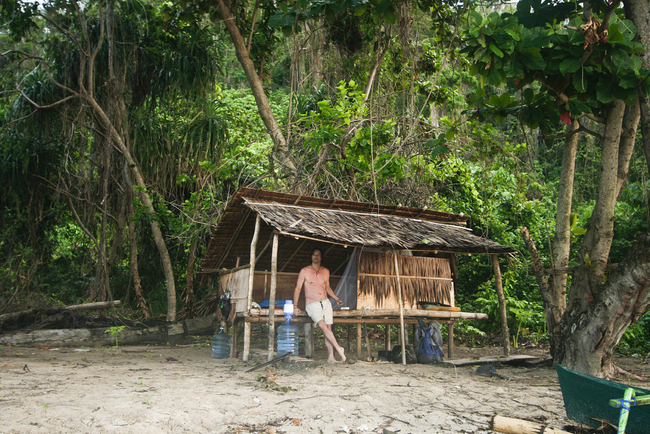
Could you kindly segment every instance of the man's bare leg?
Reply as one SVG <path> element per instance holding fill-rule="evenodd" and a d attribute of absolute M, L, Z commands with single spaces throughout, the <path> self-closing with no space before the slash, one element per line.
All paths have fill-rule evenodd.
<path fill-rule="evenodd" d="M 325 338 L 325 343 L 328 353 L 328 357 L 327 359 L 328 363 L 337 363 L 333 353 L 334 349 L 331 343 L 326 339 Z"/>
<path fill-rule="evenodd" d="M 333 350 L 337 351 L 341 359 L 341 362 L 345 362 L 346 360 L 343 347 L 338 344 L 334 335 L 331 329 L 331 325 L 327 325 L 324 320 L 320 320 L 317 324 L 322 331 L 325 337 L 325 342 L 328 347 L 328 353 L 330 350 L 328 344 L 332 346 L 332 351 L 329 355 L 328 362 L 332 362 L 329 357 L 335 361 L 333 354 Z"/>

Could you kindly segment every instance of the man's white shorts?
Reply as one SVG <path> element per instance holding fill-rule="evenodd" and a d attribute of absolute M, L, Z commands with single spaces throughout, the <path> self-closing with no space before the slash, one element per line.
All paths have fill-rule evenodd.
<path fill-rule="evenodd" d="M 322 320 L 324 320 L 326 324 L 330 325 L 333 324 L 333 311 L 331 303 L 329 298 L 323 300 L 310 303 L 306 305 L 306 311 L 310 318 L 313 320 L 314 324 L 318 324 Z"/>

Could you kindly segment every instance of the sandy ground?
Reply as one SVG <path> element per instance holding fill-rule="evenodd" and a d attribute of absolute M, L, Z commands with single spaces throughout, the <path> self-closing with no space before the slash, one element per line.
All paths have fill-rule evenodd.
<path fill-rule="evenodd" d="M 178 346 L 107 347 L 44 349 L 12 346 L 0 348 L 0 433 L 375 433 L 489 433 L 488 421 L 494 414 L 543 422 L 559 428 L 567 424 L 561 393 L 554 369 L 549 367 L 524 368 L 495 365 L 505 379 L 476 376 L 476 366 L 454 368 L 435 365 L 398 365 L 388 362 L 358 361 L 352 364 L 326 364 L 324 351 L 318 349 L 315 362 L 303 358 L 277 364 L 274 368 L 245 372 L 267 359 L 262 344 L 253 349 L 251 361 L 211 359 L 210 337 L 200 337 L 197 344 Z M 500 348 L 472 349 L 457 347 L 457 358 L 502 353 Z M 636 359 L 629 368 L 643 374 L 646 365 Z M 516 350 L 512 352 L 544 356 L 543 350 Z"/>

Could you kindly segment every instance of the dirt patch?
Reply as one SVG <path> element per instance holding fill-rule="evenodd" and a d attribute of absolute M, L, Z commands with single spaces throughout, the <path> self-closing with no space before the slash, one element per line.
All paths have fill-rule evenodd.
<path fill-rule="evenodd" d="M 0 433 L 7 433 L 256 433 L 432 433 L 488 433 L 488 420 L 495 414 L 543 422 L 559 428 L 567 424 L 557 377 L 552 367 L 516 367 L 494 365 L 504 379 L 476 376 L 476 366 L 453 368 L 436 365 L 398 365 L 388 362 L 361 362 L 332 365 L 324 363 L 325 354 L 319 349 L 315 362 L 300 358 L 281 363 L 271 369 L 247 370 L 266 360 L 264 344 L 252 349 L 252 361 L 212 359 L 207 336 L 194 345 L 178 346 L 157 346 L 43 349 L 22 347 L 0 347 Z M 456 358 L 502 354 L 499 347 L 473 349 L 458 347 Z M 643 374 L 647 366 L 637 359 L 620 359 L 619 364 L 635 373 Z M 542 349 L 512 351 L 547 358 Z"/>

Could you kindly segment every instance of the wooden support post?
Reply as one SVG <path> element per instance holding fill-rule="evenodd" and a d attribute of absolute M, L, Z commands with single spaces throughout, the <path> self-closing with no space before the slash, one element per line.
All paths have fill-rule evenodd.
<path fill-rule="evenodd" d="M 256 246 L 259 234 L 260 226 L 260 217 L 258 213 L 256 216 L 255 227 L 253 237 L 251 242 L 250 257 L 249 279 L 249 283 L 247 299 L 246 312 L 250 311 L 252 303 L 252 297 L 254 280 L 256 252 Z M 243 359 L 244 363 L 248 361 L 250 353 L 250 344 L 251 324 L 245 321 L 244 326 L 244 338 Z"/>
<path fill-rule="evenodd" d="M 305 348 L 305 356 L 309 358 L 314 358 L 314 343 L 313 324 L 312 322 L 308 322 L 304 324 Z"/>
<path fill-rule="evenodd" d="M 502 328 L 504 356 L 510 356 L 509 332 L 505 299 L 499 262 L 497 254 L 490 254 L 491 259 L 495 275 L 496 291 L 497 291 L 501 321 Z"/>
<path fill-rule="evenodd" d="M 352 334 L 352 325 L 350 324 L 348 324 L 347 329 L 347 351 L 349 354 L 351 350 Z"/>
<path fill-rule="evenodd" d="M 360 323 L 356 325 L 356 354 L 357 358 L 361 358 L 362 336 L 362 327 Z"/>
<path fill-rule="evenodd" d="M 448 324 L 448 357 L 449 359 L 453 359 L 454 355 L 454 325 L 452 324 Z"/>
<path fill-rule="evenodd" d="M 237 316 L 233 321 L 232 330 L 232 334 L 230 338 L 230 352 L 229 357 L 232 358 L 236 358 L 237 356 L 238 335 L 238 331 L 239 327 Z"/>
<path fill-rule="evenodd" d="M 272 236 L 272 247 L 271 270 L 270 295 L 269 296 L 269 311 L 274 314 L 269 314 L 268 327 L 268 348 L 267 361 L 272 360 L 274 351 L 275 333 L 275 325 L 274 316 L 277 282 L 277 264 L 278 242 L 278 235 L 274 232 Z M 298 357 L 298 354 L 294 355 Z"/>
<path fill-rule="evenodd" d="M 387 351 L 390 351 L 391 349 L 391 326 L 390 324 L 386 324 L 385 327 L 386 327 L 385 332 L 385 348 L 383 348 Z"/>
<path fill-rule="evenodd" d="M 400 277 L 398 265 L 397 252 L 393 251 L 395 271 L 397 279 L 397 289 L 398 299 L 400 314 L 400 334 L 402 342 L 402 364 L 406 366 L 406 354 L 405 345 L 406 339 L 405 334 L 404 311 L 402 295 Z"/>

